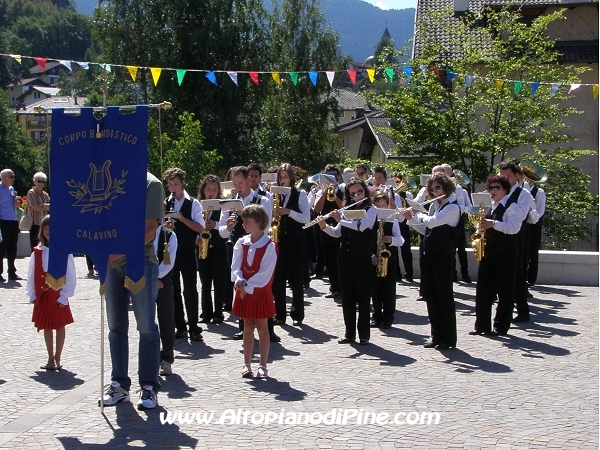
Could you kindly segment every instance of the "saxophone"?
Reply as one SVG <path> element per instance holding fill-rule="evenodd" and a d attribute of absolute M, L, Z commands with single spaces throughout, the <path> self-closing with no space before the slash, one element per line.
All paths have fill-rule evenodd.
<path fill-rule="evenodd" d="M 206 259 L 208 255 L 209 246 L 210 238 L 211 240 L 211 235 L 210 231 L 206 231 L 206 226 L 201 234 L 201 238 L 199 254 L 199 259 Z M 207 209 L 204 213 L 203 211 L 205 224 L 207 223 L 208 218 L 212 211 L 211 209 Z"/>
<path fill-rule="evenodd" d="M 279 194 L 275 194 L 273 197 L 272 221 L 270 230 L 269 235 L 273 242 L 278 243 L 278 234 L 281 217 L 274 212 L 280 207 L 280 199 Z"/>
<path fill-rule="evenodd" d="M 479 228 L 479 223 L 485 216 L 485 210 L 482 204 L 477 214 L 469 213 L 469 219 L 476 229 L 475 233 L 471 237 L 471 243 L 475 260 L 479 262 L 484 258 L 485 254 L 485 230 Z"/>
<path fill-rule="evenodd" d="M 388 262 L 391 255 L 391 252 L 388 250 L 383 242 L 384 232 L 384 228 L 385 220 L 380 220 L 377 235 L 377 255 L 379 263 L 376 269 L 378 277 L 386 277 L 388 270 Z"/>

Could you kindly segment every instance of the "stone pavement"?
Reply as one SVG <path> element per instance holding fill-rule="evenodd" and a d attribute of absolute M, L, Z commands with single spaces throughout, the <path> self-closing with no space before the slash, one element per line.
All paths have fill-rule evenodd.
<path fill-rule="evenodd" d="M 494 338 L 467 335 L 474 322 L 474 285 L 454 284 L 459 336 L 457 349 L 444 352 L 422 348 L 429 330 L 424 302 L 416 302 L 418 284 L 399 283 L 396 319 L 392 330 L 372 330 L 370 346 L 337 345 L 337 338 L 344 331 L 340 304 L 324 297 L 329 285 L 315 281 L 306 292 L 306 320 L 302 329 L 288 325 L 276 329 L 283 341 L 271 345 L 268 380 L 244 380 L 239 376 L 243 361 L 240 342 L 229 338 L 238 328 L 231 318 L 204 331 L 205 343 L 177 341 L 174 375 L 165 377 L 156 410 L 138 412 L 133 402 L 106 408 L 104 417 L 97 405 L 100 386 L 100 303 L 97 280 L 87 278 L 84 258 L 76 258 L 79 285 L 71 304 L 75 323 L 68 326 L 62 371 L 48 372 L 38 369 L 47 359 L 42 333 L 37 333 L 30 321 L 32 308 L 24 294 L 25 281 L 0 284 L 0 342 L 2 357 L 0 365 L 0 448 L 70 449 L 143 447 L 152 448 L 287 448 L 508 448 L 598 448 L 598 287 L 537 286 L 533 290 L 532 323 L 512 328 L 508 337 Z M 210 426 L 189 415 L 190 423 L 161 424 L 161 414 L 214 413 Z M 130 326 L 130 374 L 135 381 L 137 332 L 134 325 Z M 18 272 L 25 277 L 28 258 L 17 260 Z M 428 416 L 420 413 L 439 413 L 439 424 L 427 424 Z M 110 379 L 110 362 L 107 347 L 105 383 Z M 337 424 L 330 424 L 335 409 Z M 376 413 L 380 424 L 370 420 Z M 288 423 L 298 418 L 300 424 Z"/>

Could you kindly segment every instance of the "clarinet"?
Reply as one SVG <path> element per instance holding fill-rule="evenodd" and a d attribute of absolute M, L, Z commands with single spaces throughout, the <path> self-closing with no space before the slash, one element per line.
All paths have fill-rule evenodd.
<path fill-rule="evenodd" d="M 226 243 L 227 246 L 232 247 L 235 245 L 234 233 L 236 225 L 234 225 L 231 230 L 228 240 Z M 235 217 L 235 218 L 237 222 L 237 217 L 238 215 L 236 211 L 231 209 L 230 213 L 230 217 Z M 239 193 L 236 194 L 236 195 L 231 198 L 235 199 L 239 198 Z"/>

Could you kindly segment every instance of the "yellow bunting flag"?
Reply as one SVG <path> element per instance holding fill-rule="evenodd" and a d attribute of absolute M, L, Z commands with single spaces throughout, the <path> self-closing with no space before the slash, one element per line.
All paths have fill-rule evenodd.
<path fill-rule="evenodd" d="M 134 66 L 126 66 L 134 82 L 136 81 L 137 71 L 138 71 L 138 67 Z"/>
<path fill-rule="evenodd" d="M 504 84 L 504 81 L 502 80 L 496 80 L 496 88 L 497 92 L 500 92 Z"/>
<path fill-rule="evenodd" d="M 157 84 L 162 71 L 162 68 L 151 68 L 151 73 L 155 87 Z"/>
<path fill-rule="evenodd" d="M 599 85 L 593 85 L 592 88 L 593 92 L 593 96 L 594 100 L 597 100 L 599 95 Z"/>
<path fill-rule="evenodd" d="M 373 83 L 374 81 L 375 73 L 375 69 L 366 69 L 366 71 L 368 75 L 370 82 Z"/>
<path fill-rule="evenodd" d="M 272 77 L 276 84 L 279 85 L 281 84 L 281 80 L 280 75 L 278 72 L 272 72 Z"/>
<path fill-rule="evenodd" d="M 9 55 L 12 57 L 19 63 L 21 63 L 21 55 Z"/>

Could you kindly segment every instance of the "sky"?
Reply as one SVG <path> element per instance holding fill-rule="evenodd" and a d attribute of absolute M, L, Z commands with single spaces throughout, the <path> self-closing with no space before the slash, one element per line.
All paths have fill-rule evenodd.
<path fill-rule="evenodd" d="M 417 0 L 364 0 L 369 3 L 374 5 L 384 10 L 393 9 L 397 9 L 416 8 Z"/>

